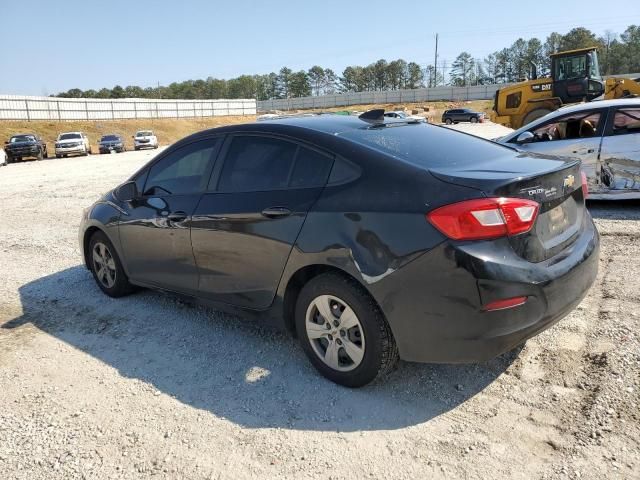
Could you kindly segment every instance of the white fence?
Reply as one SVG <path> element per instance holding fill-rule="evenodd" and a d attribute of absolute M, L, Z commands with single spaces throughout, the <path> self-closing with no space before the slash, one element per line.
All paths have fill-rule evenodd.
<path fill-rule="evenodd" d="M 50 97 L 0 95 L 0 120 L 105 120 L 128 119 L 181 118 L 206 117 L 236 115 L 256 115 L 256 99 L 210 100 L 175 100 L 153 99 L 77 99 Z"/>
<path fill-rule="evenodd" d="M 506 83 L 497 85 L 484 85 L 464 87 L 452 87 L 448 86 L 406 90 L 346 93 L 331 95 L 257 101 L 257 107 L 259 111 L 322 108 L 366 104 L 415 102 L 445 100 L 450 101 L 459 101 L 493 99 L 495 91 L 507 85 Z"/>
<path fill-rule="evenodd" d="M 511 84 L 499 84 L 459 87 L 444 86 L 440 87 L 405 90 L 346 93 L 321 96 L 315 96 L 284 99 L 275 99 L 256 102 L 258 111 L 322 108 L 368 104 L 395 103 L 433 101 L 452 101 L 485 100 L 493 99 L 496 91 Z M 640 73 L 624 74 L 612 75 L 616 77 L 640 78 Z"/>

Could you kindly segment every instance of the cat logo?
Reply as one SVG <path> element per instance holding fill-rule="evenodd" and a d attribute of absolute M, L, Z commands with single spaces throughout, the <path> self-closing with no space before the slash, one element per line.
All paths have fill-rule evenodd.
<path fill-rule="evenodd" d="M 570 175 L 566 177 L 565 178 L 563 182 L 563 187 L 569 187 L 569 188 L 573 186 L 575 181 L 574 175 Z"/>

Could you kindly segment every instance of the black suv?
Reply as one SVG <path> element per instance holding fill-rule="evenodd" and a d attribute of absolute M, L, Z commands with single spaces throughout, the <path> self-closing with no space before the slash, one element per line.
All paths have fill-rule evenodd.
<path fill-rule="evenodd" d="M 442 118 L 442 122 L 448 124 L 457 123 L 462 121 L 465 122 L 478 123 L 483 117 L 484 119 L 484 114 L 480 112 L 476 112 L 469 109 L 453 109 L 444 111 Z"/>
<path fill-rule="evenodd" d="M 48 157 L 47 146 L 42 138 L 35 134 L 20 134 L 12 136 L 9 140 L 5 142 L 5 150 L 7 158 L 7 163 L 21 160 L 30 157 L 40 160 Z"/>

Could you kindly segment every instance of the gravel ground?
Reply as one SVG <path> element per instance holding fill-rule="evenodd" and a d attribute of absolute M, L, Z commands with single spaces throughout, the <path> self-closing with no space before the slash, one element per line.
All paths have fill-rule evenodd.
<path fill-rule="evenodd" d="M 146 290 L 118 301 L 102 295 L 80 262 L 76 234 L 82 209 L 149 159 L 153 152 L 131 152 L 123 154 L 20 163 L 0 168 L 0 394 L 0 478 L 33 480 L 55 478 L 117 479 L 160 478 L 217 479 L 277 478 L 458 478 L 471 479 L 640 478 L 640 260 L 640 203 L 594 204 L 590 205 L 603 238 L 599 278 L 581 305 L 563 321 L 527 343 L 523 348 L 481 365 L 442 366 L 401 363 L 386 381 L 360 390 L 347 390 L 322 379 L 312 368 L 292 338 L 212 310 L 194 306 L 174 297 Z"/>

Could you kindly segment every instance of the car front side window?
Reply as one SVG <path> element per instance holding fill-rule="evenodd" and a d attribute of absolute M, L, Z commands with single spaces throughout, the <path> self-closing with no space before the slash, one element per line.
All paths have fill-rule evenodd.
<path fill-rule="evenodd" d="M 209 167 L 213 162 L 219 139 L 213 138 L 192 143 L 176 150 L 163 157 L 150 168 L 144 189 L 144 196 L 157 195 L 177 195 L 197 193 L 203 191 L 209 178 L 205 175 L 210 171 Z"/>
<path fill-rule="evenodd" d="M 567 140 L 593 137 L 598 135 L 601 117 L 601 112 L 583 112 L 567 115 L 530 130 L 533 135 L 536 142 Z"/>

